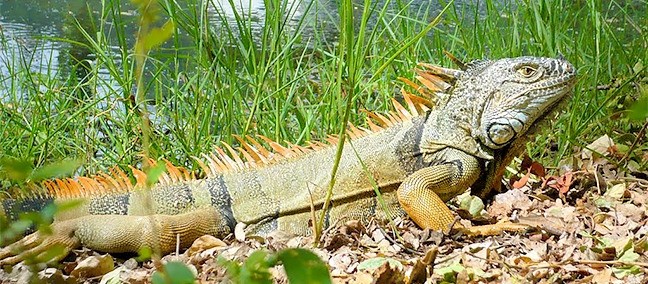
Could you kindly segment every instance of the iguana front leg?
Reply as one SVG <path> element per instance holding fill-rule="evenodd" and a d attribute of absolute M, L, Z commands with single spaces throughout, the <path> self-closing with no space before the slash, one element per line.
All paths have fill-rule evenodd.
<path fill-rule="evenodd" d="M 91 215 L 69 220 L 54 223 L 52 227 L 53 235 L 44 236 L 38 232 L 34 233 L 15 243 L 0 250 L 0 265 L 13 264 L 29 258 L 41 255 L 55 246 L 63 247 L 66 253 L 60 257 L 64 257 L 68 251 L 82 245 L 92 249 L 111 253 L 130 252 L 137 251 L 146 246 L 162 253 L 167 253 L 174 250 L 178 239 L 180 248 L 188 247 L 194 240 L 203 235 L 226 236 L 230 231 L 227 221 L 215 208 L 209 208 L 178 215 L 157 215 L 141 216 L 115 215 Z"/>
<path fill-rule="evenodd" d="M 436 230 L 447 230 L 455 218 L 445 202 L 466 190 L 479 177 L 480 167 L 476 158 L 459 150 L 446 149 L 444 153 L 444 162 L 420 169 L 409 176 L 403 181 L 396 193 L 400 204 L 416 224 L 423 228 L 428 228 Z"/>

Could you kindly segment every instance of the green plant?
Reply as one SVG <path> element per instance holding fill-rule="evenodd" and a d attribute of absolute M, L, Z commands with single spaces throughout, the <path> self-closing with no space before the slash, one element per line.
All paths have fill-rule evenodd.
<path fill-rule="evenodd" d="M 254 252 L 247 258 L 243 264 L 234 261 L 230 261 L 220 258 L 219 263 L 226 268 L 230 279 L 235 283 L 254 283 L 258 284 L 267 283 L 273 283 L 271 275 L 268 269 L 274 266 L 283 265 L 286 274 L 290 283 L 331 283 L 331 279 L 328 270 L 327 266 L 319 257 L 309 250 L 298 248 L 289 248 L 270 254 L 262 249 Z"/>

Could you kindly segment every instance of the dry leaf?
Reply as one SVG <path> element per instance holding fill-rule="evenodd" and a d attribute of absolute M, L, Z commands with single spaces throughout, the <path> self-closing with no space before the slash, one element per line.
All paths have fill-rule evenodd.
<path fill-rule="evenodd" d="M 512 186 L 515 189 L 519 189 L 525 186 L 527 183 L 531 174 L 531 173 L 529 170 L 525 175 L 518 180 L 513 183 Z"/>
<path fill-rule="evenodd" d="M 221 240 L 213 236 L 209 235 L 204 235 L 195 240 L 187 251 L 188 257 L 192 257 L 196 254 L 212 248 L 222 247 L 226 247 L 228 245 Z"/>
<path fill-rule="evenodd" d="M 77 281 L 74 277 L 66 276 L 68 275 L 63 275 L 61 271 L 55 268 L 46 268 L 46 269 L 38 273 L 38 279 L 44 283 L 77 283 Z M 30 281 L 26 279 L 13 279 L 11 280 L 17 280 L 16 284 L 17 283 L 30 283 L 35 281 Z M 5 283 L 3 279 L 2 283 Z"/>
<path fill-rule="evenodd" d="M 597 153 L 603 156 L 605 156 L 610 153 L 610 148 L 615 145 L 611 138 L 607 135 L 603 135 L 596 140 L 590 144 L 586 146 L 586 149 L 583 149 L 581 156 L 584 159 L 593 159 L 593 152 Z"/>
<path fill-rule="evenodd" d="M 91 256 L 86 258 L 80 262 L 78 264 L 70 274 L 71 275 L 78 278 L 87 278 L 99 276 L 103 275 L 115 269 L 114 262 L 113 258 L 108 254 L 101 256 Z"/>
<path fill-rule="evenodd" d="M 373 284 L 383 284 L 404 283 L 404 276 L 401 269 L 396 268 L 391 266 L 389 261 L 385 263 L 375 270 L 373 274 L 374 280 Z"/>

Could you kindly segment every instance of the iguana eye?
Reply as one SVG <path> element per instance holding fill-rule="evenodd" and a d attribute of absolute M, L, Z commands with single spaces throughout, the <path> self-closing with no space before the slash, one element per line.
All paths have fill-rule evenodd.
<path fill-rule="evenodd" d="M 534 76 L 537 71 L 537 69 L 531 66 L 525 65 L 527 66 L 521 66 L 520 68 L 516 71 L 524 77 L 528 78 Z"/>
<path fill-rule="evenodd" d="M 489 126 L 488 131 L 488 138 L 492 144 L 498 146 L 502 146 L 510 142 L 514 137 L 516 133 L 512 126 L 508 124 L 493 123 Z"/>

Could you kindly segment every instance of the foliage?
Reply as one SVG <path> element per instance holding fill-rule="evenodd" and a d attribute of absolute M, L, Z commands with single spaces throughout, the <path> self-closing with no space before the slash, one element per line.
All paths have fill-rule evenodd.
<path fill-rule="evenodd" d="M 187 266 L 180 262 L 169 262 L 164 264 L 161 270 L 155 272 L 152 276 L 151 282 L 154 284 L 184 284 L 195 283 L 195 276 Z"/>
<path fill-rule="evenodd" d="M 630 106 L 629 111 L 628 117 L 631 121 L 640 122 L 645 121 L 648 116 L 648 86 L 642 86 L 641 91 L 641 95 L 639 99 L 635 103 Z"/>
<path fill-rule="evenodd" d="M 151 129 L 149 114 L 145 104 L 144 71 L 146 58 L 151 50 L 159 46 L 169 39 L 173 34 L 175 28 L 172 20 L 168 20 L 162 27 L 156 28 L 151 27 L 160 16 L 160 8 L 157 0 L 130 0 L 137 5 L 140 17 L 138 32 L 134 50 L 135 60 L 135 64 L 136 94 L 134 98 L 132 94 L 128 97 L 131 103 L 136 103 L 136 106 L 130 105 L 139 115 L 141 122 L 141 133 L 143 157 L 149 157 Z M 148 170 L 148 163 L 144 159 L 145 170 Z"/>
<path fill-rule="evenodd" d="M 0 245 L 4 245 L 21 237 L 28 231 L 35 229 L 44 234 L 51 234 L 50 225 L 55 215 L 59 212 L 64 211 L 79 205 L 79 201 L 72 200 L 53 204 L 48 204 L 40 212 L 19 212 L 19 217 L 15 220 L 10 220 L 6 219 L 4 214 L 0 216 Z M 34 168 L 32 162 L 12 157 L 6 156 L 0 159 L 0 178 L 8 179 L 18 184 L 24 184 L 38 182 L 47 179 L 69 175 L 79 167 L 79 161 L 69 160 L 65 160 L 56 162 L 36 168 Z M 42 258 L 45 262 L 51 258 Z"/>
<path fill-rule="evenodd" d="M 13 182 L 18 183 L 39 182 L 48 179 L 58 177 L 63 177 L 71 174 L 81 165 L 81 161 L 77 160 L 64 160 L 55 162 L 36 168 L 33 167 L 33 162 L 9 156 L 6 156 L 0 159 L 0 178 L 13 181 Z"/>
<path fill-rule="evenodd" d="M 267 283 L 273 283 L 271 274 L 268 268 L 279 265 L 283 265 L 290 283 L 310 283 L 314 284 L 319 283 L 331 283 L 331 281 L 327 266 L 319 257 L 309 250 L 298 248 L 289 248 L 277 252 L 272 255 L 265 251 L 259 250 L 252 253 L 241 266 L 237 261 L 229 261 L 219 257 L 219 263 L 226 268 L 231 280 L 235 283 L 254 283 L 258 284 Z"/>

